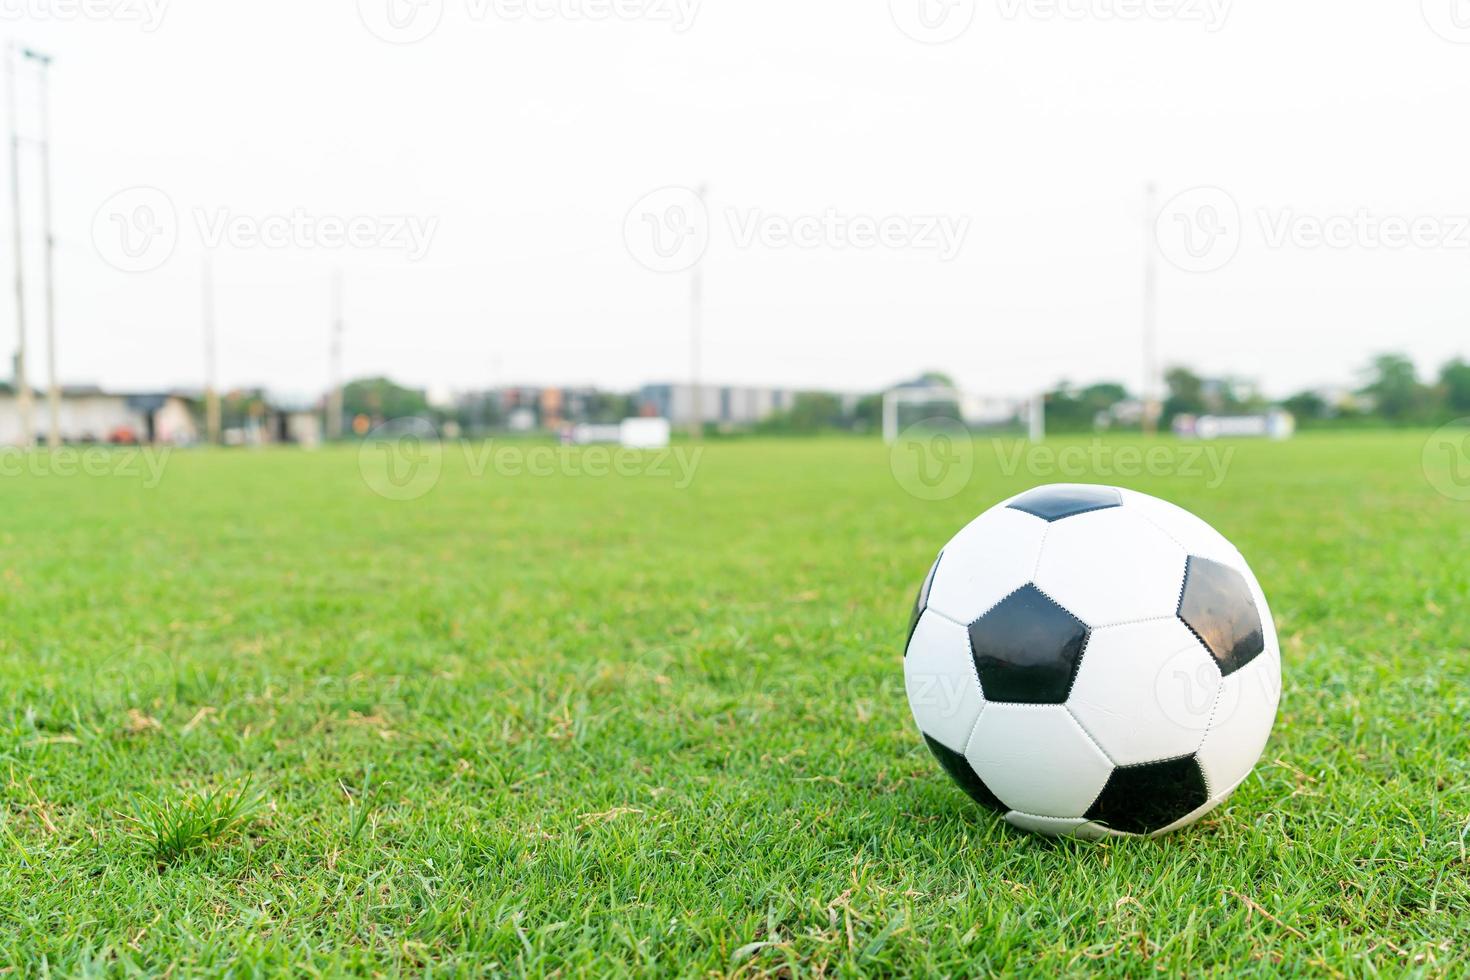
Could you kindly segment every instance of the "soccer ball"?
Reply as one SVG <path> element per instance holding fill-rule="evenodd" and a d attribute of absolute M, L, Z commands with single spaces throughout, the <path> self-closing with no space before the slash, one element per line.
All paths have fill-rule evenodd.
<path fill-rule="evenodd" d="M 1032 489 L 983 513 L 946 544 L 924 581 L 915 604 L 905 656 L 906 690 L 918 728 L 942 767 L 971 797 L 1025 831 L 1093 838 L 1116 835 L 1159 835 L 1189 825 L 1221 803 L 1245 779 L 1261 755 L 1274 721 L 1281 687 L 1279 643 L 1264 594 L 1240 552 L 1208 524 L 1170 503 L 1125 489 L 1087 485 L 1054 485 Z"/>

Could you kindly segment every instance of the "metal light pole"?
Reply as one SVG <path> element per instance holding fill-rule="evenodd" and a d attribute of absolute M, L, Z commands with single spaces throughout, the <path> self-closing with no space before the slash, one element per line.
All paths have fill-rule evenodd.
<path fill-rule="evenodd" d="M 703 272 L 702 261 L 696 263 L 692 271 L 690 328 L 691 332 L 691 397 L 693 402 L 689 435 L 696 440 L 702 438 L 704 425 L 701 380 L 702 364 Z M 708 186 L 702 184 L 697 191 L 699 200 L 703 206 Z"/>
<path fill-rule="evenodd" d="M 221 435 L 221 409 L 217 383 L 217 360 L 214 283 L 212 254 L 206 249 L 203 261 L 203 300 L 206 384 L 205 388 L 207 440 L 212 444 L 219 444 Z"/>
<path fill-rule="evenodd" d="M 31 49 L 25 49 L 24 56 L 40 65 L 39 84 L 41 139 L 40 148 L 41 166 L 42 214 L 44 245 L 44 292 L 46 316 L 48 386 L 48 419 L 47 446 L 54 450 L 61 445 L 60 416 L 60 388 L 58 383 L 54 275 L 55 240 L 52 225 L 52 206 L 50 150 L 49 73 L 52 57 Z"/>
<path fill-rule="evenodd" d="M 1159 416 L 1157 401 L 1157 334 L 1156 201 L 1156 185 L 1151 181 L 1146 188 L 1144 217 L 1146 264 L 1145 269 L 1142 341 L 1143 345 L 1143 390 L 1141 394 L 1143 405 L 1142 425 L 1145 434 L 1154 435 L 1157 431 Z"/>
<path fill-rule="evenodd" d="M 342 364 L 344 321 L 344 291 L 343 272 L 339 269 L 334 271 L 332 283 L 332 324 L 330 356 L 330 390 L 327 407 L 327 435 L 330 440 L 341 440 L 343 433 L 343 397 Z"/>
<path fill-rule="evenodd" d="M 16 303 L 17 347 L 15 358 L 15 373 L 17 406 L 20 417 L 22 444 L 27 447 L 34 445 L 34 428 L 32 395 L 27 372 L 26 309 L 24 291 L 23 238 L 20 190 L 20 163 L 17 98 L 17 78 L 15 62 L 16 47 L 13 42 L 6 45 L 6 74 L 7 78 L 14 260 L 14 290 Z"/>

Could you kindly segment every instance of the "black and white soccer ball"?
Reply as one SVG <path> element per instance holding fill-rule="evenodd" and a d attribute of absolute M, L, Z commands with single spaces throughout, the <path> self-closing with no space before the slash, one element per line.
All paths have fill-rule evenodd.
<path fill-rule="evenodd" d="M 1260 757 L 1274 722 L 1281 688 L 1280 648 L 1266 598 L 1240 551 L 1205 522 L 1170 503 L 1122 488 L 1055 484 L 1030 490 L 983 513 L 946 544 L 924 581 L 916 601 L 905 658 L 906 693 L 921 733 L 943 767 L 969 795 L 1017 827 L 1054 836 L 1158 835 L 1189 825 L 1218 805 L 1246 778 Z"/>

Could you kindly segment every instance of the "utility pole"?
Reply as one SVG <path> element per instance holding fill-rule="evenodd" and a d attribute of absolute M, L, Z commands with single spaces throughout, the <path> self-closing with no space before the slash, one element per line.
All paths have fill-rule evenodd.
<path fill-rule="evenodd" d="M 330 391 L 327 407 L 327 435 L 330 440 L 340 440 L 343 434 L 343 392 L 342 369 L 344 320 L 344 288 L 342 271 L 338 269 L 333 273 L 332 288 L 333 318 L 331 332 L 330 362 Z"/>
<path fill-rule="evenodd" d="M 58 379 L 54 276 L 55 239 L 52 226 L 52 205 L 50 148 L 49 73 L 52 57 L 27 48 L 23 55 L 40 65 L 39 84 L 41 139 L 40 143 L 42 200 L 44 292 L 46 317 L 48 389 L 47 397 L 48 413 L 47 446 L 53 451 L 61 445 L 60 410 L 61 394 Z"/>
<path fill-rule="evenodd" d="M 203 260 L 203 309 L 205 356 L 205 390 L 207 438 L 210 444 L 218 445 L 221 438 L 221 408 L 218 390 L 214 276 L 213 272 L 212 253 L 206 248 Z"/>
<path fill-rule="evenodd" d="M 16 46 L 11 42 L 6 45 L 6 65 L 11 173 L 11 186 L 15 274 L 14 287 L 16 303 L 17 347 L 15 358 L 15 374 L 17 405 L 20 417 L 22 444 L 28 448 L 34 445 L 33 399 L 27 372 L 26 309 L 25 305 L 22 221 L 20 190 L 20 140 L 18 128 L 16 53 Z"/>
<path fill-rule="evenodd" d="M 704 428 L 701 379 L 702 366 L 701 359 L 703 308 L 703 269 L 702 260 L 693 266 L 691 284 L 691 310 L 690 319 L 691 341 L 690 351 L 691 363 L 691 386 L 692 410 L 690 426 L 690 437 L 696 440 L 702 438 Z M 707 185 L 701 184 L 697 191 L 699 201 L 703 206 L 707 191 Z"/>
<path fill-rule="evenodd" d="M 1157 251 L 1156 228 L 1157 214 L 1156 201 L 1157 189 L 1154 181 L 1146 185 L 1144 222 L 1146 259 L 1143 304 L 1142 344 L 1143 388 L 1141 395 L 1143 406 L 1142 424 L 1144 433 L 1150 436 L 1157 434 L 1160 410 L 1156 385 L 1158 375 L 1157 358 Z"/>

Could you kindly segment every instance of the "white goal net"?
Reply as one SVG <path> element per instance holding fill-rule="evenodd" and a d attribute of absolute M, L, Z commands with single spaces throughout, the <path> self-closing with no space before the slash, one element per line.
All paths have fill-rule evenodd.
<path fill-rule="evenodd" d="M 1026 436 L 1033 441 L 1041 441 L 1045 433 L 1044 400 L 1041 396 L 1019 399 L 983 395 L 955 388 L 934 386 L 898 388 L 885 392 L 883 406 L 883 434 L 885 441 L 891 444 L 910 428 L 926 424 L 944 425 L 959 423 L 972 432 L 987 431 L 1012 431 Z"/>

